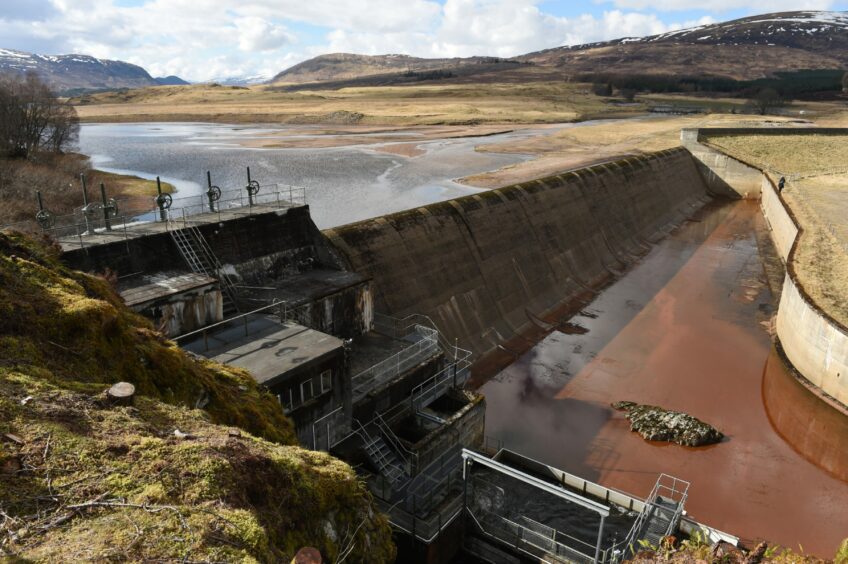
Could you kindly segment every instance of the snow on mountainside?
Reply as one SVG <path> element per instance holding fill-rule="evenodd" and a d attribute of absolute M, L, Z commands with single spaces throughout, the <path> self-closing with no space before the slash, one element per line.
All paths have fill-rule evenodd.
<path fill-rule="evenodd" d="M 56 90 L 60 92 L 122 88 L 131 88 L 156 85 L 156 80 L 141 67 L 121 61 L 107 60 L 79 54 L 57 55 L 41 55 L 20 51 L 0 48 L 0 73 L 22 74 L 29 72 L 35 72 Z"/>
<path fill-rule="evenodd" d="M 578 73 L 604 72 L 638 74 L 705 74 L 743 79 L 750 79 L 771 76 L 776 72 L 810 69 L 848 69 L 848 12 L 794 11 L 758 15 L 725 22 L 672 31 L 648 37 L 630 37 L 590 44 L 558 47 L 521 56 L 516 59 L 538 65 L 553 66 Z"/>
<path fill-rule="evenodd" d="M 779 42 L 783 44 L 805 43 L 818 36 L 830 43 L 841 34 L 848 33 L 848 12 L 838 12 L 806 11 L 808 12 L 790 12 L 760 15 L 722 23 L 699 26 L 641 38 L 625 38 L 609 43 L 653 43 L 669 41 L 680 42 L 694 42 L 718 45 L 727 44 L 758 44 L 775 45 Z"/>

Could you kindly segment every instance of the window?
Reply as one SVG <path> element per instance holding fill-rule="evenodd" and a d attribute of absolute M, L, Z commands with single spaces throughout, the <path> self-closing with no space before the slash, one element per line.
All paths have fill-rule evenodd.
<path fill-rule="evenodd" d="M 284 413 L 288 413 L 292 410 L 293 406 L 293 401 L 291 388 L 282 393 L 277 396 L 280 403 L 283 408 Z"/>
<path fill-rule="evenodd" d="M 332 390 L 332 369 L 324 370 L 320 375 L 320 388 L 322 393 Z"/>
<path fill-rule="evenodd" d="M 313 384 L 311 379 L 305 381 L 300 384 L 301 396 L 301 400 L 303 404 L 308 401 L 314 397 Z"/>

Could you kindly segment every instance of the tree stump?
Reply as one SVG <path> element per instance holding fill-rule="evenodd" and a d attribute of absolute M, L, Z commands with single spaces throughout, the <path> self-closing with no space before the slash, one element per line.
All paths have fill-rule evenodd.
<path fill-rule="evenodd" d="M 135 392 L 135 386 L 127 382 L 119 382 L 110 387 L 107 391 L 107 397 L 111 405 L 120 405 L 127 406 L 132 405 Z"/>
<path fill-rule="evenodd" d="M 322 558 L 320 553 L 315 547 L 304 547 L 300 549 L 291 562 L 291 564 L 322 564 Z"/>

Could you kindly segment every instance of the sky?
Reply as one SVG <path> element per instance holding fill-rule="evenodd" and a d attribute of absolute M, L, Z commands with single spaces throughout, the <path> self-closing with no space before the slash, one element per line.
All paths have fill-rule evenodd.
<path fill-rule="evenodd" d="M 299 62 L 324 53 L 347 52 L 366 54 L 400 53 L 424 57 L 455 57 L 479 55 L 508 57 L 552 47 L 651 34 L 772 11 L 803 10 L 848 10 L 848 0 L 607 0 L 570 1 L 559 0 L 0 0 L 0 47 L 45 54 L 81 53 L 101 58 L 122 60 L 140 65 L 156 76 L 177 75 L 190 81 L 256 76 L 269 77 Z"/>

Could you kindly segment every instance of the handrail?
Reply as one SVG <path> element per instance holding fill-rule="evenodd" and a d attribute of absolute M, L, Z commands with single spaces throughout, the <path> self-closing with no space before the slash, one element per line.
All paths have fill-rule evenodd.
<path fill-rule="evenodd" d="M 451 344 L 445 339 L 443 334 L 433 320 L 427 315 L 418 313 L 410 314 L 403 318 L 397 318 L 375 311 L 374 316 L 375 330 L 378 325 L 384 324 L 389 325 L 395 324 L 395 331 L 399 325 L 408 328 L 417 325 L 428 327 L 436 331 L 438 335 L 437 339 L 442 349 L 446 356 L 450 357 L 451 349 L 453 352 L 453 360 L 457 360 L 461 354 L 469 358 L 474 354 L 470 351 L 459 347 L 457 342 Z"/>
<path fill-rule="evenodd" d="M 158 223 L 163 220 L 161 210 L 157 207 L 134 209 L 137 200 L 119 199 L 118 203 L 119 209 L 134 210 L 127 213 L 110 217 L 107 221 L 111 228 L 107 228 L 107 222 L 104 217 L 87 216 L 80 208 L 68 214 L 53 216 L 54 225 L 46 228 L 39 226 L 35 219 L 21 221 L 0 226 L 0 229 L 16 229 L 22 231 L 36 231 L 50 235 L 55 239 L 75 239 L 74 243 L 78 242 L 82 249 L 86 246 L 85 236 L 92 234 L 128 239 L 127 227 L 142 224 Z M 195 215 L 228 213 L 254 215 L 253 208 L 272 205 L 278 208 L 286 208 L 306 204 L 306 188 L 277 184 L 263 185 L 278 191 L 261 193 L 254 196 L 254 202 L 250 204 L 242 190 L 232 190 L 224 192 L 219 200 L 215 202 L 214 209 L 210 209 L 207 194 L 172 199 L 171 209 L 165 210 L 166 230 L 168 221 L 182 221 L 185 228 L 192 221 L 187 218 Z M 245 212 L 236 211 L 242 208 L 246 208 Z M 196 200 L 196 204 L 189 203 Z"/>
<path fill-rule="evenodd" d="M 417 454 L 404 446 L 399 439 L 378 412 L 373 421 L 384 436 L 395 449 L 402 463 L 408 467 L 409 474 L 412 474 L 417 464 Z M 415 465 L 411 464 L 414 459 Z M 404 452 L 408 455 L 404 457 Z"/>

